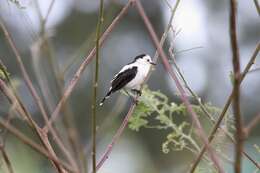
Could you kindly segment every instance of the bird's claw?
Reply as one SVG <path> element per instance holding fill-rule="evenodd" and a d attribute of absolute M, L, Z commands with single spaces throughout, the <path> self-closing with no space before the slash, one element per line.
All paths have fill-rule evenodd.
<path fill-rule="evenodd" d="M 133 102 L 136 106 L 137 105 L 139 104 L 139 100 L 137 98 L 133 98 Z"/>
<path fill-rule="evenodd" d="M 134 92 L 139 96 L 143 95 L 142 94 L 141 90 L 133 89 L 131 90 Z"/>

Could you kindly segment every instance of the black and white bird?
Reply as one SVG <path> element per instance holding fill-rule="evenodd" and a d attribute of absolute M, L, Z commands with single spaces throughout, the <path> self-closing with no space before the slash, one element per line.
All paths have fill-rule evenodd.
<path fill-rule="evenodd" d="M 115 75 L 111 81 L 111 86 L 109 90 L 105 96 L 100 103 L 100 106 L 102 106 L 105 100 L 110 97 L 111 94 L 123 88 L 129 89 L 135 92 L 140 95 L 141 95 L 141 86 L 144 81 L 145 80 L 152 65 L 156 65 L 152 60 L 150 56 L 146 54 L 142 54 L 137 56 L 136 56 L 134 60 L 130 63 L 126 65 Z"/>

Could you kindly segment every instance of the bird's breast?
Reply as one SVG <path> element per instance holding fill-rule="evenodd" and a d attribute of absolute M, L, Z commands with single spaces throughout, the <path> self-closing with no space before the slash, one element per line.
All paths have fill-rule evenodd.
<path fill-rule="evenodd" d="M 127 84 L 126 87 L 132 89 L 139 89 L 141 84 L 143 83 L 147 76 L 149 71 L 149 66 L 142 66 L 137 69 L 137 73 L 134 79 Z"/>

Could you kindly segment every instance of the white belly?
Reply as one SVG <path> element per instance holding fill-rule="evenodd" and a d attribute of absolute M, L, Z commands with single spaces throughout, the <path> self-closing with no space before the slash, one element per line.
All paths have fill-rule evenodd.
<path fill-rule="evenodd" d="M 147 76 L 150 68 L 150 66 L 143 66 L 143 67 L 138 69 L 137 73 L 134 79 L 128 83 L 125 87 L 131 89 L 135 89 L 139 90 L 140 88 Z"/>

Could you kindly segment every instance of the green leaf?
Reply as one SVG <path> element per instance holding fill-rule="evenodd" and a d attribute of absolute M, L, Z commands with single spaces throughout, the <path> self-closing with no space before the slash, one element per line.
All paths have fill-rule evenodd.
<path fill-rule="evenodd" d="M 194 131 L 195 127 L 187 119 L 188 112 L 184 104 L 178 104 L 171 102 L 166 95 L 159 91 L 154 91 L 150 90 L 146 85 L 141 93 L 143 93 L 139 99 L 139 103 L 136 107 L 132 116 L 129 122 L 129 128 L 135 131 L 138 131 L 142 128 L 151 128 L 167 132 L 168 133 L 165 138 L 161 145 L 163 153 L 168 153 L 171 151 L 178 151 L 187 150 L 197 155 L 201 148 L 201 142 L 195 136 Z M 199 117 L 199 118 L 203 118 L 203 124 L 207 125 L 212 123 L 212 119 L 209 119 L 199 105 L 192 104 L 193 109 Z M 217 133 L 213 143 L 215 149 L 220 149 L 219 153 L 225 153 L 220 151 L 223 149 L 224 137 L 222 133 Z M 214 117 L 220 116 L 221 109 L 211 105 L 208 103 L 203 105 L 204 109 Z M 230 128 L 234 123 L 232 116 L 226 116 L 227 120 L 223 122 L 222 127 L 230 134 Z M 207 162 L 203 168 L 207 167 L 208 171 L 215 172 L 215 168 L 212 166 L 212 162 Z"/>
<path fill-rule="evenodd" d="M 0 60 L 0 79 L 4 79 L 3 80 L 7 79 L 8 80 L 9 79 L 9 75 L 10 75 L 7 70 L 7 69 Z"/>
<path fill-rule="evenodd" d="M 254 144 L 254 146 L 258 153 L 260 153 L 260 147 L 256 144 Z"/>
<path fill-rule="evenodd" d="M 150 115 L 152 111 L 151 111 L 149 107 L 145 105 L 146 104 L 142 102 L 140 103 L 139 103 L 135 110 L 134 109 L 133 116 L 130 118 L 129 123 L 129 128 L 136 131 L 139 131 L 140 128 L 143 127 L 148 124 L 148 122 L 145 118 Z"/>

